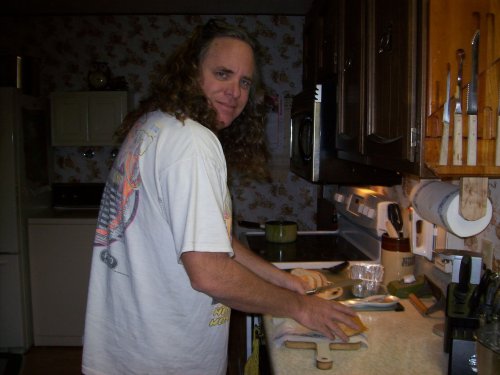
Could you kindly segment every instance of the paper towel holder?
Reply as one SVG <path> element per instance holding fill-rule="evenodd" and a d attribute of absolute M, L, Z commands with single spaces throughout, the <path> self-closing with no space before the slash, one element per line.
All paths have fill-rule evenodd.
<path fill-rule="evenodd" d="M 459 200 L 459 214 L 467 220 L 479 220 L 487 214 L 488 184 L 488 177 L 460 177 Z"/>
<path fill-rule="evenodd" d="M 460 186 L 448 182 L 437 180 L 421 180 L 420 183 L 414 186 L 410 194 L 410 201 L 412 207 L 422 219 L 443 228 L 447 231 L 459 237 L 464 238 L 475 235 L 484 230 L 490 222 L 492 214 L 493 208 L 490 200 L 486 196 L 486 206 L 487 214 L 472 222 L 463 217 L 459 211 L 460 207 Z M 472 185 L 463 185 L 471 193 L 470 189 Z M 470 201 L 469 206 L 475 202 Z"/>

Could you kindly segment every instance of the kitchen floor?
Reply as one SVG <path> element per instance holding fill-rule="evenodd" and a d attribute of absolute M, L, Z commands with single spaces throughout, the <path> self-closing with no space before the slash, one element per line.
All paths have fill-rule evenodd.
<path fill-rule="evenodd" d="M 82 347 L 33 347 L 25 354 L 21 371 L 19 375 L 81 375 L 81 365 Z"/>

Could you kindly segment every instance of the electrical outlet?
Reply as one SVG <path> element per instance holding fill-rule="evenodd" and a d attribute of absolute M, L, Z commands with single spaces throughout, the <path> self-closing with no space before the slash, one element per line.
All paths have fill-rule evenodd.
<path fill-rule="evenodd" d="M 492 269 L 493 255 L 493 246 L 492 242 L 486 239 L 482 239 L 481 242 L 481 250 L 483 263 L 484 263 L 487 269 Z"/>

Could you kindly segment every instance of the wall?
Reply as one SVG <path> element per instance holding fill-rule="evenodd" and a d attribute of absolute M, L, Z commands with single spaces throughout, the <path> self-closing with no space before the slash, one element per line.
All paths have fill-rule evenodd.
<path fill-rule="evenodd" d="M 41 94 L 45 96 L 53 91 L 78 90 L 87 89 L 86 75 L 92 61 L 107 61 L 114 76 L 124 76 L 128 84 L 133 106 L 148 90 L 148 76 L 155 64 L 161 61 L 197 25 L 206 21 L 211 16 L 168 16 L 142 15 L 138 16 L 55 16 L 14 18 L 0 17 L 0 46 L 3 52 L 39 57 L 41 72 Z M 268 135 L 273 157 L 273 172 L 275 179 L 274 183 L 264 184 L 236 181 L 232 187 L 235 212 L 238 218 L 262 222 L 273 218 L 285 218 L 298 221 L 300 230 L 315 230 L 315 220 L 317 188 L 288 172 L 287 160 L 288 146 L 286 133 L 285 98 L 300 92 L 301 86 L 303 16 L 225 16 L 220 17 L 232 23 L 241 24 L 250 30 L 266 51 L 263 73 L 264 79 L 273 92 L 276 104 L 275 111 L 270 114 L 268 122 Z M 96 155 L 92 160 L 81 157 L 86 148 L 67 148 L 55 148 L 54 181 L 69 182 L 100 182 L 105 180 L 111 161 L 111 148 L 104 147 L 95 149 Z M 466 247 L 480 253 L 482 238 L 493 242 L 498 270 L 500 262 L 500 185 L 497 179 L 490 179 L 489 192 L 494 208 L 493 220 L 483 233 L 466 240 Z M 399 201 L 403 207 L 409 206 L 408 197 L 415 180 L 408 177 L 400 187 L 379 189 L 390 198 Z"/>
<path fill-rule="evenodd" d="M 153 15 L 133 16 L 37 16 L 18 18 L 0 17 L 0 46 L 4 52 L 37 57 L 40 63 L 41 75 L 41 95 L 45 96 L 54 91 L 75 91 L 88 89 L 86 77 L 92 61 L 102 61 L 107 62 L 114 76 L 124 76 L 128 84 L 132 107 L 147 92 L 150 72 L 156 64 L 162 61 L 191 31 L 195 26 L 208 20 L 211 16 Z M 302 69 L 302 33 L 304 17 L 298 16 L 216 16 L 231 23 L 240 24 L 247 28 L 264 48 L 265 54 L 262 69 L 265 82 L 271 88 L 275 106 L 268 119 L 268 137 L 273 159 L 272 167 L 275 178 L 273 183 L 263 184 L 235 181 L 233 188 L 234 208 L 238 218 L 262 222 L 269 219 L 282 218 L 298 221 L 301 230 L 315 229 L 316 187 L 288 173 L 288 146 L 286 126 L 285 98 L 300 92 Z M 69 147 L 54 148 L 54 182 L 104 182 L 112 162 L 111 155 L 112 148 L 104 147 L 94 148 L 95 158 L 88 159 L 81 156 L 87 148 Z"/>

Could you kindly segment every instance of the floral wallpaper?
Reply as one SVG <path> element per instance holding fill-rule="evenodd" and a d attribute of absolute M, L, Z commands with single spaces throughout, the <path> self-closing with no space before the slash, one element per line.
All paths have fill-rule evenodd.
<path fill-rule="evenodd" d="M 41 78 L 39 83 L 41 96 L 46 97 L 53 91 L 71 91 L 88 90 L 86 76 L 93 61 L 103 61 L 108 64 L 114 78 L 126 80 L 130 97 L 130 107 L 135 106 L 148 89 L 149 75 L 155 65 L 163 60 L 191 31 L 195 26 L 213 17 L 244 26 L 256 38 L 263 48 L 264 56 L 262 70 L 264 81 L 270 89 L 276 107 L 269 115 L 267 127 L 268 139 L 272 154 L 272 169 L 274 177 L 273 183 L 259 183 L 235 180 L 232 185 L 233 201 L 236 218 L 261 222 L 273 219 L 286 219 L 298 221 L 300 230 L 313 230 L 316 226 L 316 201 L 319 188 L 288 172 L 288 122 L 287 111 L 290 97 L 300 92 L 302 68 L 302 36 L 304 16 L 265 16 L 251 15 L 237 16 L 161 15 L 94 15 L 90 16 L 56 16 L 0 17 L 0 53 L 35 57 L 39 63 Z M 58 147 L 53 149 L 54 153 L 53 169 L 55 182 L 104 182 L 112 160 L 112 147 L 93 147 L 95 156 L 90 159 L 83 156 L 87 149 L 83 147 Z M 500 186 L 497 179 L 490 179 L 489 192 L 494 208 L 493 218 L 490 225 L 479 235 L 466 239 L 466 247 L 477 252 L 481 252 L 482 238 L 491 241 L 495 249 L 494 269 L 500 270 Z M 407 177 L 401 186 L 390 188 L 377 188 L 390 199 L 399 201 L 403 208 L 409 205 L 408 197 L 415 180 Z"/>
<path fill-rule="evenodd" d="M 131 109 L 147 93 L 150 74 L 155 65 L 163 61 L 177 45 L 181 43 L 196 26 L 214 17 L 245 27 L 258 41 L 263 50 L 262 73 L 264 81 L 269 88 L 276 107 L 267 119 L 268 138 L 273 160 L 271 167 L 275 177 L 273 183 L 250 183 L 236 180 L 232 187 L 234 208 L 238 219 L 262 222 L 273 219 L 286 219 L 298 221 L 300 230 L 315 230 L 316 195 L 317 187 L 288 172 L 287 99 L 301 91 L 302 61 L 302 33 L 304 16 L 247 16 L 152 15 L 118 16 L 34 16 L 19 18 L 0 17 L 0 46 L 5 53 L 37 57 L 41 74 L 40 87 L 41 95 L 47 97 L 51 92 L 88 90 L 87 75 L 93 61 L 102 61 L 107 63 L 114 77 L 123 77 L 128 85 Z M 104 182 L 112 161 L 112 147 L 93 147 L 94 157 L 89 159 L 83 156 L 88 147 L 57 147 L 53 149 L 54 155 L 54 182 Z"/>

